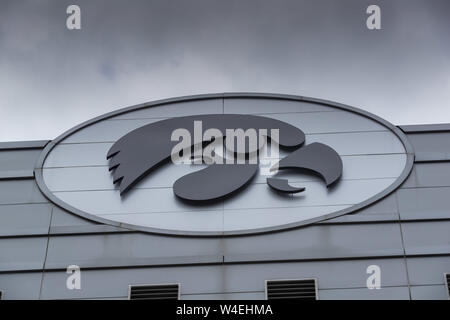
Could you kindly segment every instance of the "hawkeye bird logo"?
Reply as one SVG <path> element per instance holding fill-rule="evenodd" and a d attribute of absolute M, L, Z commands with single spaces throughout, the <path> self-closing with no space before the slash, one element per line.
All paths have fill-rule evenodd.
<path fill-rule="evenodd" d="M 138 128 L 126 134 L 113 144 L 106 155 L 109 160 L 109 170 L 112 171 L 113 183 L 119 185 L 120 194 L 124 195 L 143 178 L 162 165 L 176 158 L 185 158 L 207 164 L 207 167 L 179 178 L 173 185 L 174 194 L 184 200 L 199 202 L 215 200 L 228 196 L 245 187 L 260 169 L 259 160 L 262 150 L 268 141 L 292 153 L 277 161 L 271 170 L 306 170 L 319 176 L 328 188 L 341 178 L 343 168 L 342 160 L 336 151 L 327 145 L 318 142 L 305 145 L 305 135 L 301 129 L 282 121 L 262 116 L 233 114 L 209 114 L 172 118 L 159 121 Z M 267 179 L 267 184 L 275 191 L 285 193 L 303 192 L 305 188 L 291 186 L 286 179 L 278 178 L 275 174 Z M 232 158 L 225 156 L 231 150 Z M 219 150 L 226 150 L 222 154 Z"/>

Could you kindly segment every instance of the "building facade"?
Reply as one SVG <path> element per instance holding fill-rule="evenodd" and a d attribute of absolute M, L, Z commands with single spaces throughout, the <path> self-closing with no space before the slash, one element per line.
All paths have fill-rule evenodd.
<path fill-rule="evenodd" d="M 262 94 L 215 94 L 164 100 L 122 109 L 81 124 L 51 141 L 0 142 L 0 289 L 3 299 L 127 299 L 135 297 L 165 297 L 164 292 L 178 299 L 264 299 L 278 297 L 329 299 L 449 299 L 448 275 L 450 267 L 450 124 L 395 126 L 376 116 L 355 108 L 323 100 L 295 96 Z M 166 165 L 140 173 L 126 193 L 122 194 L 120 188 L 132 171 L 155 154 L 133 139 L 125 145 L 130 149 L 108 154 L 122 138 L 145 127 L 151 130 L 163 121 L 192 116 L 209 121 L 209 115 L 223 115 L 256 116 L 250 120 L 277 120 L 305 133 L 304 149 L 314 143 L 328 146 L 337 153 L 342 162 L 342 172 L 332 184 L 324 183 L 329 167 L 320 166 L 324 159 L 315 156 L 315 175 L 302 171 L 288 177 L 289 186 L 306 188 L 301 193 L 275 192 L 266 184 L 267 175 L 259 174 L 232 195 L 204 203 L 186 202 L 175 195 L 173 187 L 180 177 L 198 172 L 198 166 Z M 222 177 L 205 188 L 223 191 L 226 179 Z M 159 146 L 154 134 L 146 138 L 153 149 Z M 289 156 L 291 151 L 281 149 L 275 161 Z M 69 285 L 77 272 L 80 288 Z M 113 175 L 119 169 L 128 171 L 118 178 Z M 204 187 L 205 181 L 189 188 L 195 190 Z M 114 157 L 121 153 L 121 162 L 115 163 Z"/>

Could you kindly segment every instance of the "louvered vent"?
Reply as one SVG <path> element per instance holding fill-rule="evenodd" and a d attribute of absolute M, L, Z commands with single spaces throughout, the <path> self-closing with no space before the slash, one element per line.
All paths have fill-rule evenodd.
<path fill-rule="evenodd" d="M 448 296 L 450 300 L 450 273 L 448 273 L 444 275 L 445 277 L 447 288 Z"/>
<path fill-rule="evenodd" d="M 167 300 L 175 300 L 179 299 L 179 284 L 160 284 L 158 285 L 131 285 L 129 288 L 129 300 L 160 300 L 162 299 Z"/>
<path fill-rule="evenodd" d="M 316 300 L 317 298 L 316 279 L 304 279 L 300 280 L 270 280 L 266 281 L 267 300 L 278 299 L 286 299 L 309 300 Z"/>

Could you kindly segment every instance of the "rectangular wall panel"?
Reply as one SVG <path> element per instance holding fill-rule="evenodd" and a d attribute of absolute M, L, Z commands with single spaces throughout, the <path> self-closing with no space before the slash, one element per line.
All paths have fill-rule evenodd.
<path fill-rule="evenodd" d="M 411 143 L 415 151 L 416 161 L 445 160 L 450 160 L 450 132 L 432 132 L 428 133 L 423 133 L 407 134 L 407 138 Z"/>
<path fill-rule="evenodd" d="M 445 256 L 429 257 L 411 257 L 407 258 L 408 272 L 409 277 L 411 285 L 419 286 L 420 285 L 445 285 L 444 273 L 450 273 L 450 255 Z"/>
<path fill-rule="evenodd" d="M 307 191 L 298 194 L 281 196 L 270 191 L 268 185 L 251 185 L 244 191 L 224 203 L 224 209 L 266 208 L 294 207 L 311 206 L 319 206 L 324 204 L 338 206 L 355 204 L 367 199 L 376 194 L 392 183 L 394 179 L 388 179 L 356 180 L 340 181 L 341 185 L 345 184 L 347 188 L 340 188 L 328 190 L 321 182 L 314 182 L 292 183 L 293 186 L 298 186 L 305 187 Z M 292 201 L 285 200 L 290 197 Z"/>
<path fill-rule="evenodd" d="M 128 285 L 151 284 L 180 283 L 180 291 L 181 295 L 190 294 L 206 294 L 223 292 L 224 288 L 224 284 L 222 274 L 222 270 L 220 266 L 196 266 L 194 267 L 145 268 L 101 270 L 82 270 L 82 290 L 67 290 L 65 284 L 67 277 L 66 271 L 57 271 L 45 272 L 42 292 L 42 299 L 69 298 L 94 298 L 117 297 L 124 297 L 128 296 Z"/>
<path fill-rule="evenodd" d="M 402 220 L 423 219 L 450 219 L 450 187 L 432 187 L 430 188 L 415 188 L 401 189 L 397 191 L 400 216 Z"/>
<path fill-rule="evenodd" d="M 390 221 L 399 221 L 396 194 L 395 192 L 389 195 L 381 200 L 369 206 L 350 214 L 335 218 L 324 221 L 323 223 L 338 222 L 363 222 Z"/>
<path fill-rule="evenodd" d="M 32 176 L 35 163 L 42 150 L 40 149 L 28 149 L 22 150 L 0 150 L 0 178 L 3 176 L 9 176 L 13 177 L 15 174 L 22 175 L 26 173 Z"/>
<path fill-rule="evenodd" d="M 225 290 L 227 292 L 265 291 L 265 280 L 290 279 L 317 279 L 317 285 L 319 289 L 358 288 L 364 288 L 368 277 L 367 268 L 372 265 L 376 265 L 380 267 L 382 275 L 381 282 L 381 287 L 398 286 L 407 286 L 406 269 L 405 264 L 403 259 L 371 259 L 367 260 L 316 261 L 304 262 L 275 263 L 253 264 L 233 264 L 224 266 L 224 278 L 227 280 Z"/>
<path fill-rule="evenodd" d="M 0 205 L 5 204 L 17 204 L 40 203 L 44 203 L 48 202 L 46 198 L 42 195 L 37 186 L 34 179 L 25 179 L 21 180 L 0 180 Z"/>
<path fill-rule="evenodd" d="M 436 285 L 432 286 L 412 286 L 411 289 L 411 299 L 414 300 L 449 300 L 449 296 L 448 291 L 446 286 L 442 285 Z"/>
<path fill-rule="evenodd" d="M 285 100 L 280 105 L 279 101 L 272 99 L 260 99 L 254 98 L 250 99 L 242 98 L 226 98 L 224 101 L 224 113 L 229 114 L 262 114 L 283 113 L 296 113 L 319 112 L 325 112 L 336 111 L 336 109 L 328 106 L 310 103 L 302 101 L 293 101 Z"/>
<path fill-rule="evenodd" d="M 96 225 L 96 223 L 91 221 L 87 219 L 82 218 L 75 214 L 70 213 L 58 207 L 54 206 L 53 207 L 53 211 L 52 216 L 51 227 L 60 227 L 85 226 L 89 226 Z"/>
<path fill-rule="evenodd" d="M 12 273 L 0 274 L 0 289 L 2 292 L 2 300 L 13 300 L 17 299 L 21 300 L 26 299 L 32 299 L 34 300 L 39 299 L 40 288 L 42 277 L 42 272 L 35 272 L 31 273 Z"/>
<path fill-rule="evenodd" d="M 378 289 L 374 289 L 370 290 L 366 288 L 360 289 L 347 289 L 325 290 L 319 290 L 319 299 L 322 300 L 410 300 L 408 287 L 388 287 L 377 290 Z"/>
<path fill-rule="evenodd" d="M 119 234 L 104 234 L 69 236 L 60 236 L 50 237 L 47 256 L 46 268 L 61 268 L 71 264 L 75 264 L 81 267 L 100 267 L 117 266 L 150 265 L 217 262 L 222 260 L 221 239 L 213 238 L 206 240 L 195 238 L 185 238 L 162 236 L 138 233 L 121 233 Z"/>
<path fill-rule="evenodd" d="M 9 271 L 32 270 L 42 270 L 46 253 L 47 241 L 48 237 L 30 237 L 26 238 L 6 238 L 0 239 L 0 271 Z"/>
<path fill-rule="evenodd" d="M 86 143 L 82 144 L 63 144 L 57 145 L 47 157 L 44 164 L 44 168 L 51 167 L 60 167 L 83 166 L 108 166 L 108 162 L 106 158 L 107 153 L 113 143 Z"/>
<path fill-rule="evenodd" d="M 437 163 L 415 163 L 412 171 L 410 175 L 406 181 L 402 186 L 402 188 L 429 187 L 450 187 L 450 162 L 439 162 Z"/>
<path fill-rule="evenodd" d="M 435 222 L 402 222 L 402 230 L 406 254 L 450 254 L 450 221 L 437 221 Z"/>
<path fill-rule="evenodd" d="M 403 255 L 399 225 L 391 223 L 383 224 L 324 225 L 307 227 L 283 232 L 235 238 L 225 238 L 224 242 L 225 262 L 301 259 L 322 259 L 381 256 Z"/>
<path fill-rule="evenodd" d="M 18 205 L 0 205 L 0 235 L 28 234 L 39 233 L 47 233 L 49 228 L 51 212 L 52 209 L 50 204 L 23 204 Z"/>
<path fill-rule="evenodd" d="M 347 112 L 339 111 L 334 112 L 318 113 L 305 113 L 294 116 L 291 114 L 271 114 L 270 117 L 290 124 L 302 130 L 306 134 L 340 133 L 351 132 L 376 131 L 387 131 L 386 127 L 373 121 L 355 114 L 351 114 Z"/>

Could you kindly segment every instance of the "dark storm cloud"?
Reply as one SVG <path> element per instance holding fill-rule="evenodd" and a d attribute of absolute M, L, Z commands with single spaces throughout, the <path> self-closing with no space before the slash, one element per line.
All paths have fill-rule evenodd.
<path fill-rule="evenodd" d="M 0 140 L 51 139 L 73 126 L 92 117 L 121 107 L 156 99 L 189 94 L 231 91 L 251 91 L 288 93 L 329 99 L 363 108 L 379 115 L 396 124 L 450 122 L 450 44 L 448 40 L 450 1 L 366 1 L 362 0 L 334 1 L 211 0 L 147 1 L 34 1 L 2 1 L 0 5 Z M 366 9 L 369 4 L 379 4 L 382 11 L 382 31 L 370 31 L 365 27 Z M 66 9 L 71 3 L 81 6 L 82 30 L 70 31 L 65 28 Z"/>

